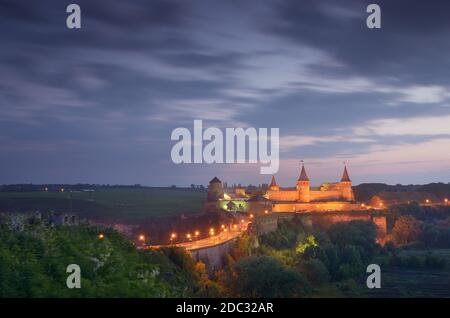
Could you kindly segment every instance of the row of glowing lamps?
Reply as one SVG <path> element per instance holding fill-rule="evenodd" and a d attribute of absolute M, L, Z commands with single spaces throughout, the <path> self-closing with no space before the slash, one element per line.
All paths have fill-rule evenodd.
<path fill-rule="evenodd" d="M 187 233 L 186 235 L 186 239 L 190 241 L 195 237 L 197 240 L 200 235 L 200 231 L 195 231 L 194 233 L 194 237 L 191 233 Z M 177 233 L 171 233 L 170 237 L 170 241 L 171 243 L 178 237 Z M 211 237 L 217 234 L 214 228 L 210 228 L 208 233 Z M 225 233 L 229 232 L 228 231 L 228 228 L 223 224 L 221 226 L 221 231 Z M 231 228 L 234 230 L 236 230 L 238 229 L 238 225 L 237 224 L 233 224 Z M 253 214 L 250 214 L 249 217 L 252 218 L 254 217 Z M 241 219 L 241 223 L 245 223 L 244 219 Z"/>
<path fill-rule="evenodd" d="M 444 204 L 447 205 L 448 205 L 449 201 L 449 199 L 447 198 L 444 199 Z M 432 202 L 428 199 L 426 199 L 425 202 L 426 204 L 430 204 Z M 384 205 L 381 201 L 379 204 L 380 207 L 383 207 Z M 365 204 L 361 204 L 362 207 L 365 207 Z M 408 205 L 410 202 L 411 201 L 408 201 Z"/>
<path fill-rule="evenodd" d="M 145 235 L 142 234 L 138 236 L 138 240 L 142 242 L 145 242 L 146 238 Z M 100 233 L 98 236 L 99 239 L 102 240 L 106 237 L 105 236 L 103 233 Z"/>
<path fill-rule="evenodd" d="M 186 239 L 190 241 L 192 241 L 193 238 L 198 239 L 200 235 L 200 231 L 196 230 L 192 236 L 191 232 L 186 234 Z M 170 236 L 170 240 L 171 244 L 177 237 L 177 233 L 171 233 Z M 139 235 L 138 239 L 141 243 L 146 241 L 146 239 L 145 235 L 141 234 L 142 235 Z M 209 229 L 209 233 L 210 237 L 215 235 L 215 231 L 214 227 Z M 228 231 L 227 227 L 223 224 L 221 226 L 221 230 L 226 233 Z M 103 240 L 106 236 L 102 233 L 98 235 L 98 239 Z M 237 230 L 239 225 L 235 224 L 233 225 L 232 226 L 233 230 Z M 251 214 L 248 216 L 252 219 L 255 215 Z M 241 219 L 241 223 L 245 223 L 244 219 Z"/>

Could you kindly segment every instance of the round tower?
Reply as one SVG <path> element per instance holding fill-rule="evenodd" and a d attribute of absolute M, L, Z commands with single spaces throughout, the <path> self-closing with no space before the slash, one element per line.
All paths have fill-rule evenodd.
<path fill-rule="evenodd" d="M 341 179 L 339 183 L 343 199 L 347 201 L 353 201 L 355 200 L 354 195 L 352 188 L 352 183 L 347 170 L 346 166 L 344 166 L 344 171 Z"/>
<path fill-rule="evenodd" d="M 213 201 L 218 200 L 223 197 L 223 191 L 222 182 L 216 177 L 214 177 L 209 183 L 208 195 L 208 199 Z"/>
<path fill-rule="evenodd" d="M 297 184 L 296 188 L 297 188 L 299 194 L 298 196 L 298 200 L 304 202 L 310 202 L 310 181 L 306 173 L 306 172 L 305 168 L 303 163 L 301 171 Z"/>

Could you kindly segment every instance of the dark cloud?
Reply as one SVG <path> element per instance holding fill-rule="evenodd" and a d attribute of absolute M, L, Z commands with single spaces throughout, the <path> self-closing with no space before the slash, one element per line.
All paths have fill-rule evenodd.
<path fill-rule="evenodd" d="M 381 8 L 382 16 L 382 28 L 378 30 L 371 30 L 366 27 L 366 6 L 374 1 L 353 0 L 349 1 L 321 1 L 307 0 L 303 1 L 287 0 L 277 4 L 278 20 L 269 21 L 264 27 L 278 35 L 288 38 L 301 45 L 308 44 L 324 50 L 337 58 L 353 71 L 370 76 L 392 76 L 399 77 L 403 80 L 415 81 L 423 83 L 450 82 L 445 70 L 450 67 L 450 59 L 444 53 L 450 49 L 450 40 L 448 36 L 450 29 L 450 21 L 447 14 L 450 9 L 450 2 L 443 0 L 430 2 L 424 1 L 377 1 Z"/>

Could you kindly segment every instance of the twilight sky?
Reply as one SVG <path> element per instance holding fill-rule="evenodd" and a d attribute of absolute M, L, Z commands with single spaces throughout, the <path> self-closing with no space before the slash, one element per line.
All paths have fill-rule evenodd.
<path fill-rule="evenodd" d="M 230 183 L 256 184 L 270 181 L 270 176 L 259 174 L 259 165 L 176 165 L 171 162 L 170 151 L 174 143 L 170 139 L 171 131 L 178 126 L 193 129 L 193 119 L 202 119 L 205 127 L 280 127 L 281 164 L 277 179 L 282 186 L 293 186 L 299 174 L 298 160 L 304 159 L 313 184 L 337 180 L 342 172 L 342 161 L 346 161 L 354 184 L 365 182 L 407 183 L 450 182 L 450 2 L 446 0 L 419 1 L 403 0 L 352 0 L 344 1 L 310 0 L 188 0 L 180 1 L 158 0 L 121 1 L 103 0 L 41 1 L 1 0 L 0 9 L 0 183 L 94 183 L 160 185 L 206 184 L 214 175 Z M 66 29 L 66 6 L 71 3 L 80 4 L 82 12 L 82 30 Z M 366 6 L 370 3 L 380 4 L 382 11 L 382 28 L 374 31 L 366 27 Z"/>

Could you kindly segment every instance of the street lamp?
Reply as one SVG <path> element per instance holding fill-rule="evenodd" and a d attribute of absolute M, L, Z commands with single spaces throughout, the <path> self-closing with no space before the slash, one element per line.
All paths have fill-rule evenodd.
<path fill-rule="evenodd" d="M 190 242 L 192 237 L 190 233 L 189 232 L 186 236 L 186 237 Z"/>
<path fill-rule="evenodd" d="M 172 233 L 170 236 L 170 243 L 173 243 L 173 240 L 176 239 L 176 233 Z"/>
<path fill-rule="evenodd" d="M 196 238 L 198 238 L 200 234 L 201 233 L 197 230 L 197 232 L 196 230 L 194 234 Z"/>
<path fill-rule="evenodd" d="M 253 214 L 250 214 L 250 215 L 251 220 L 254 216 Z"/>
<path fill-rule="evenodd" d="M 145 237 L 142 233 L 140 236 L 139 234 L 139 241 L 144 242 L 145 241 Z"/>
<path fill-rule="evenodd" d="M 444 200 L 446 207 L 448 204 L 448 200 L 449 202 L 448 198 L 445 198 Z"/>
<path fill-rule="evenodd" d="M 104 233 L 103 235 L 102 233 L 98 235 L 98 237 L 100 240 L 104 239 Z"/>

